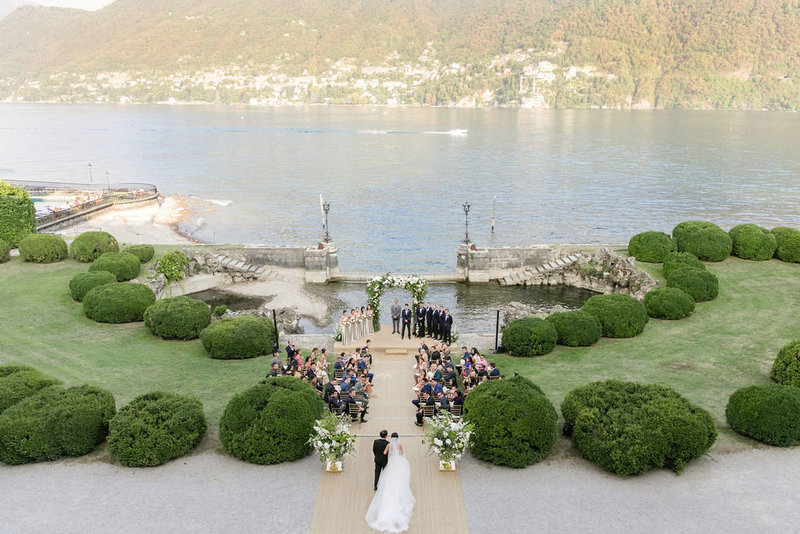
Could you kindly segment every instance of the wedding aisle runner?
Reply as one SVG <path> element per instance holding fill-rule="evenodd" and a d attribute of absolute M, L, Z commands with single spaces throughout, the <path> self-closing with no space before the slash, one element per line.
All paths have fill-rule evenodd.
<path fill-rule="evenodd" d="M 414 409 L 410 402 L 412 397 L 414 355 L 419 345 L 417 340 L 400 341 L 399 336 L 390 336 L 391 328 L 390 324 L 371 336 L 375 393 L 371 400 L 366 424 L 353 423 L 350 430 L 358 435 L 355 454 L 345 460 L 343 472 L 338 474 L 322 473 L 310 529 L 311 534 L 328 533 L 344 529 L 349 534 L 374 532 L 365 524 L 364 517 L 374 494 L 373 486 L 374 470 L 372 444 L 381 430 L 398 433 L 411 466 L 411 483 L 416 502 L 409 533 L 443 532 L 457 534 L 468 532 L 465 507 L 459 473 L 440 473 L 436 456 L 427 456 L 422 441 L 424 428 L 414 425 Z M 334 352 L 338 354 L 343 349 L 337 345 Z"/>

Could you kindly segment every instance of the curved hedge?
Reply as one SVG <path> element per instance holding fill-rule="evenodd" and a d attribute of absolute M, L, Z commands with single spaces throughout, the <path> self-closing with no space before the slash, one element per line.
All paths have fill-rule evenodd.
<path fill-rule="evenodd" d="M 712 300 L 718 296 L 719 292 L 719 287 L 718 278 L 713 274 L 708 271 L 689 267 L 685 267 L 673 272 L 667 279 L 667 287 L 680 289 L 692 297 L 695 302 L 700 302 Z"/>
<path fill-rule="evenodd" d="M 83 311 L 86 316 L 98 322 L 109 323 L 121 323 L 142 321 L 144 310 L 155 302 L 155 295 L 151 289 L 143 284 L 127 283 L 115 283 L 97 287 L 91 290 L 83 298 Z"/>
<path fill-rule="evenodd" d="M 589 384 L 575 389 L 566 396 L 561 406 L 565 422 L 564 433 L 572 436 L 574 444 L 584 457 L 605 469 L 623 476 L 639 474 L 653 468 L 667 467 L 680 474 L 690 460 L 701 457 L 713 444 L 717 435 L 713 420 L 708 412 L 692 404 L 672 389 L 658 385 L 644 385 L 613 380 Z"/>
<path fill-rule="evenodd" d="M 82 301 L 84 297 L 88 292 L 96 287 L 116 282 L 116 276 L 110 272 L 104 271 L 87 273 L 80 273 L 74 276 L 69 283 L 69 287 L 72 298 L 76 301 Z"/>
<path fill-rule="evenodd" d="M 8 244 L 4 240 L 0 239 L 0 263 L 4 263 L 10 261 L 10 248 Z"/>
<path fill-rule="evenodd" d="M 633 337 L 641 333 L 649 320 L 643 303 L 627 295 L 615 293 L 604 295 L 596 295 L 589 298 L 584 304 L 582 310 L 598 318 L 602 326 L 603 336 L 613 338 L 624 338 Z"/>
<path fill-rule="evenodd" d="M 698 259 L 695 255 L 688 252 L 673 252 L 664 257 L 663 263 L 663 274 L 666 279 L 676 270 L 680 268 L 689 267 L 705 270 L 706 268 L 705 264 Z"/>
<path fill-rule="evenodd" d="M 61 261 L 67 258 L 67 246 L 64 240 L 59 236 L 52 234 L 31 234 L 20 241 L 18 248 L 22 259 L 27 262 L 40 263 L 53 263 Z"/>
<path fill-rule="evenodd" d="M 137 245 L 133 245 L 125 248 L 124 251 L 134 255 L 139 259 L 141 264 L 145 264 L 152 260 L 155 253 L 154 246 L 147 244 L 141 244 Z"/>
<path fill-rule="evenodd" d="M 545 320 L 555 327 L 557 334 L 557 343 L 562 345 L 575 347 L 580 346 L 588 346 L 592 345 L 598 341 L 602 335 L 602 326 L 599 320 L 594 315 L 581 311 L 570 311 L 566 312 L 558 312 L 549 315 Z"/>
<path fill-rule="evenodd" d="M 732 254 L 743 259 L 763 261 L 773 257 L 777 248 L 777 244 L 776 237 L 769 231 L 754 224 L 742 224 L 734 227 L 728 232 L 732 240 Z"/>
<path fill-rule="evenodd" d="M 671 320 L 678 320 L 689 316 L 695 311 L 695 302 L 693 298 L 681 289 L 668 287 L 668 288 L 652 290 L 645 295 L 644 303 L 648 316 L 655 318 Z"/>
<path fill-rule="evenodd" d="M 773 380 L 780 384 L 800 387 L 800 341 L 793 341 L 781 348 L 774 361 L 771 370 L 770 375 Z"/>
<path fill-rule="evenodd" d="M 249 316 L 225 318 L 211 324 L 200 333 L 200 338 L 205 349 L 214 359 L 244 359 L 271 353 L 275 337 L 274 325 L 267 320 Z"/>
<path fill-rule="evenodd" d="M 104 271 L 109 272 L 115 275 L 117 281 L 122 282 L 135 278 L 139 275 L 141 268 L 141 264 L 138 258 L 134 255 L 127 252 L 106 252 L 92 262 L 89 268 L 90 272 Z"/>
<path fill-rule="evenodd" d="M 211 323 L 211 314 L 209 305 L 204 302 L 184 296 L 178 296 L 157 301 L 146 309 L 143 316 L 144 324 L 151 333 L 164 339 L 177 339 L 186 340 L 198 338 L 201 331 Z"/>
<path fill-rule="evenodd" d="M 14 465 L 33 462 L 51 461 L 63 456 L 81 456 L 90 452 L 99 444 L 103 442 L 108 432 L 108 424 L 115 411 L 115 402 L 111 393 L 95 387 L 82 386 L 66 389 L 52 385 L 8 408 L 0 416 L 0 461 Z"/>
<path fill-rule="evenodd" d="M 87 263 L 93 262 L 103 254 L 109 252 L 119 252 L 119 247 L 118 242 L 111 234 L 101 231 L 90 231 L 82 233 L 73 240 L 69 247 L 70 254 L 74 259 L 80 262 Z"/>
<path fill-rule="evenodd" d="M 228 404 L 220 420 L 219 437 L 225 448 L 229 453 L 247 462 L 258 464 L 273 464 L 300 459 L 312 452 L 308 441 L 316 421 L 322 415 L 323 401 L 312 386 L 294 377 L 280 376 L 266 379 L 247 390 L 234 396 Z"/>
<path fill-rule="evenodd" d="M 662 262 L 665 256 L 672 251 L 674 247 L 672 238 L 666 233 L 654 231 L 650 231 L 637 234 L 630 239 L 628 247 L 629 254 L 639 261 L 654 263 L 658 263 Z"/>
<path fill-rule="evenodd" d="M 558 338 L 557 332 L 554 326 L 542 319 L 534 317 L 528 317 L 512 321 L 505 329 L 502 336 L 502 344 L 512 356 L 531 357 L 546 354 L 552 351 Z"/>
<path fill-rule="evenodd" d="M 12 248 L 16 248 L 27 235 L 35 233 L 37 227 L 36 223 L 34 202 L 24 188 L 10 185 L 0 181 L 0 239 L 6 243 Z"/>
<path fill-rule="evenodd" d="M 775 235 L 777 248 L 776 247 L 775 257 L 785 262 L 800 263 L 800 230 L 786 227 L 777 227 L 771 230 L 774 237 Z"/>
<path fill-rule="evenodd" d="M 739 389 L 731 395 L 726 410 L 726 417 L 729 424 L 736 432 L 771 445 L 785 447 L 800 444 L 800 388 L 776 384 L 755 385 Z"/>
<path fill-rule="evenodd" d="M 160 465 L 186 454 L 200 442 L 207 429 L 202 403 L 198 400 L 170 393 L 154 392 L 137 397 L 122 409 L 109 421 L 108 447 L 113 456 L 120 464 L 130 467 L 150 467 Z"/>
<path fill-rule="evenodd" d="M 690 252 L 701 260 L 715 262 L 722 261 L 731 255 L 732 247 L 732 239 L 725 231 L 713 223 L 705 221 L 689 221 L 678 224 L 673 230 L 673 237 L 677 252 Z"/>
<path fill-rule="evenodd" d="M 547 399 L 539 388 L 528 379 L 521 376 L 484 382 L 470 392 L 464 403 L 464 419 L 475 425 L 470 441 L 470 450 L 475 457 L 497 465 L 520 468 L 533 464 L 547 457 L 557 440 L 557 413 L 551 402 Z"/>
<path fill-rule="evenodd" d="M 51 378 L 30 367 L 22 366 L 9 365 L 7 366 L 0 366 L 0 413 L 25 398 L 30 397 L 46 387 L 59 384 L 61 382 Z"/>

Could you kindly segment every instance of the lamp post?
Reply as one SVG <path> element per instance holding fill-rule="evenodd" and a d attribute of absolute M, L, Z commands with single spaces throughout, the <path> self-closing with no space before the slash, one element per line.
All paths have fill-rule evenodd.
<path fill-rule="evenodd" d="M 323 202 L 324 222 L 324 229 L 323 242 L 330 243 L 331 239 L 329 233 L 328 219 L 328 215 L 330 208 L 330 201 Z"/>
<path fill-rule="evenodd" d="M 465 202 L 462 206 L 465 214 L 465 234 L 464 243 L 469 244 L 470 240 L 468 232 L 469 212 L 471 207 L 469 202 Z"/>
<path fill-rule="evenodd" d="M 90 179 L 90 183 L 93 184 L 92 165 L 91 163 L 88 163 L 89 175 Z"/>
<path fill-rule="evenodd" d="M 107 195 L 110 195 L 110 174 L 108 170 L 106 172 L 107 190 Z"/>

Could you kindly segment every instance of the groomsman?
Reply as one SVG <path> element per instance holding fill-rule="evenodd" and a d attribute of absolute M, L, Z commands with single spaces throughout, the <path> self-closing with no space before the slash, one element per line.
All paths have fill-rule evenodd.
<path fill-rule="evenodd" d="M 418 337 L 423 338 L 425 334 L 425 323 L 426 311 L 422 303 L 419 304 L 416 314 L 416 318 L 418 330 Z"/>
<path fill-rule="evenodd" d="M 439 322 L 437 333 L 438 331 L 438 339 L 444 342 L 445 338 L 445 312 L 444 308 L 440 304 L 439 309 L 439 314 L 438 318 Z"/>
<path fill-rule="evenodd" d="M 433 312 L 434 308 L 432 307 L 430 301 L 426 305 L 426 322 L 428 334 L 431 337 L 433 333 L 432 327 L 433 321 Z"/>
<path fill-rule="evenodd" d="M 411 339 L 412 329 L 411 320 L 412 322 L 412 313 L 410 309 L 408 304 L 405 304 L 403 311 L 401 312 L 402 326 L 401 339 L 403 339 L 407 330 L 408 332 L 409 339 Z"/>
<path fill-rule="evenodd" d="M 392 322 L 393 330 L 392 335 L 400 331 L 400 320 L 401 308 L 399 304 L 397 299 L 395 299 L 393 304 L 390 310 L 392 318 Z"/>
<path fill-rule="evenodd" d="M 445 309 L 443 317 L 444 317 L 443 326 L 444 331 L 443 335 L 443 339 L 446 343 L 451 344 L 451 333 L 453 322 L 453 317 L 449 313 L 449 309 Z"/>
<path fill-rule="evenodd" d="M 439 340 L 439 310 L 433 305 L 432 319 L 431 328 L 431 333 L 433 338 Z"/>

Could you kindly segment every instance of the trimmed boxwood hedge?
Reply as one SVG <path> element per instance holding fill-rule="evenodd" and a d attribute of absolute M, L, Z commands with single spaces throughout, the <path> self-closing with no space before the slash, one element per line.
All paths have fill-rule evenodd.
<path fill-rule="evenodd" d="M 200 338 L 205 349 L 214 359 L 244 359 L 271 353 L 275 337 L 274 325 L 265 319 L 248 316 L 225 318 L 211 324 L 201 332 Z"/>
<path fill-rule="evenodd" d="M 792 341 L 780 349 L 773 363 L 770 375 L 773 380 L 780 384 L 800 387 L 800 341 Z"/>
<path fill-rule="evenodd" d="M 800 388 L 777 384 L 767 384 L 744 387 L 731 394 L 726 410 L 726 417 L 730 426 L 739 433 L 770 445 L 786 447 L 800 444 Z"/>
<path fill-rule="evenodd" d="M 667 279 L 667 286 L 671 288 L 677 288 L 687 293 L 693 298 L 695 302 L 700 302 L 712 300 L 718 296 L 719 292 L 718 278 L 713 274 L 708 271 L 689 267 L 687 267 L 674 271 Z"/>
<path fill-rule="evenodd" d="M 31 234 L 20 241 L 18 248 L 22 259 L 27 262 L 38 263 L 52 263 L 59 262 L 67 258 L 67 246 L 64 240 L 59 236 L 52 234 Z"/>
<path fill-rule="evenodd" d="M 512 321 L 505 329 L 502 336 L 502 344 L 512 356 L 530 357 L 546 354 L 552 351 L 558 338 L 557 332 L 554 326 L 542 319 L 534 317 L 528 317 Z"/>
<path fill-rule="evenodd" d="M 51 378 L 30 367 L 11 365 L 0 366 L 0 413 L 23 399 L 33 395 L 46 387 L 59 384 L 61 382 Z"/>
<path fill-rule="evenodd" d="M 715 262 L 722 261 L 731 255 L 732 247 L 732 239 L 725 231 L 713 223 L 705 221 L 689 221 L 678 224 L 673 230 L 673 239 L 678 252 L 690 252 L 701 260 Z"/>
<path fill-rule="evenodd" d="M 777 246 L 775 254 L 775 257 L 785 262 L 800 263 L 800 230 L 786 227 L 777 227 L 772 229 L 772 233 L 775 237 Z"/>
<path fill-rule="evenodd" d="M 104 271 L 96 271 L 98 272 L 80 273 L 74 276 L 69 283 L 69 287 L 72 298 L 76 301 L 82 301 L 84 297 L 88 292 L 96 287 L 116 282 L 116 276 L 110 272 Z"/>
<path fill-rule="evenodd" d="M 536 463 L 547 457 L 557 440 L 557 413 L 551 402 L 545 397 L 540 388 L 524 377 L 516 376 L 511 378 L 484 382 L 471 391 L 464 401 L 464 419 L 475 426 L 470 439 L 470 451 L 477 458 L 497 465 L 520 468 Z"/>
<path fill-rule="evenodd" d="M 639 474 L 653 468 L 667 467 L 680 474 L 690 460 L 701 457 L 713 444 L 717 435 L 712 418 L 707 411 L 692 404 L 672 389 L 658 385 L 645 385 L 615 380 L 609 380 L 590 384 L 575 389 L 566 396 L 561 406 L 564 421 L 564 433 L 572 436 L 574 445 L 585 458 L 614 473 L 625 476 Z"/>
<path fill-rule="evenodd" d="M 201 441 L 207 427 L 202 405 L 199 400 L 170 393 L 154 392 L 137 397 L 124 407 L 111 419 L 109 424 L 108 445 L 110 452 L 120 464 L 130 467 L 147 467 L 158 466 L 188 453 Z"/>
<path fill-rule="evenodd" d="M 178 296 L 157 301 L 146 309 L 143 316 L 144 324 L 151 333 L 164 339 L 177 339 L 186 340 L 198 338 L 201 331 L 209 325 L 211 321 L 210 307 L 207 303 L 184 296 Z"/>
<path fill-rule="evenodd" d="M 681 289 L 668 287 L 649 291 L 645 296 L 644 303 L 648 316 L 655 318 L 671 320 L 678 320 L 689 316 L 695 311 L 695 302 L 693 298 Z"/>
<path fill-rule="evenodd" d="M 663 274 L 666 279 L 676 270 L 680 268 L 689 267 L 705 270 L 706 268 L 705 264 L 698 259 L 695 255 L 688 252 L 673 252 L 664 257 L 663 263 Z"/>
<path fill-rule="evenodd" d="M 645 262 L 656 263 L 662 262 L 665 256 L 672 251 L 674 247 L 672 239 L 668 234 L 656 231 L 648 231 L 636 235 L 631 238 L 629 242 L 628 249 L 629 254 L 639 261 Z"/>
<path fill-rule="evenodd" d="M 85 263 L 93 262 L 103 254 L 109 252 L 119 252 L 119 247 L 118 242 L 111 234 L 101 231 L 89 231 L 81 234 L 74 239 L 70 245 L 70 255 L 77 261 Z"/>
<path fill-rule="evenodd" d="M 75 457 L 89 453 L 107 437 L 109 421 L 115 412 L 115 400 L 110 392 L 90 386 L 82 386 L 65 389 L 59 386 L 51 386 L 13 405 L 0 414 L 0 461 L 14 465 L 26 463 L 55 460 L 63 456 Z"/>
<path fill-rule="evenodd" d="M 10 185 L 0 180 L 0 238 L 12 248 L 16 248 L 25 237 L 36 232 L 35 208 L 33 200 L 24 188 Z"/>
<path fill-rule="evenodd" d="M 589 298 L 581 310 L 597 317 L 601 324 L 604 337 L 617 338 L 624 338 L 633 337 L 641 333 L 649 320 L 643 303 L 625 294 L 616 293 L 604 295 L 596 295 Z"/>
<path fill-rule="evenodd" d="M 83 298 L 83 311 L 86 316 L 98 322 L 109 323 L 121 323 L 142 321 L 144 312 L 147 308 L 155 302 L 155 295 L 151 289 L 143 284 L 127 283 L 115 283 L 97 287 L 91 290 Z"/>
<path fill-rule="evenodd" d="M 115 275 L 117 281 L 122 282 L 135 278 L 139 275 L 141 268 L 141 264 L 138 258 L 134 255 L 127 252 L 109 252 L 103 254 L 91 263 L 89 268 L 89 272 L 106 271 Z"/>
<path fill-rule="evenodd" d="M 592 345 L 598 341 L 602 335 L 602 326 L 599 320 L 594 315 L 581 311 L 570 311 L 566 312 L 559 312 L 551 314 L 545 319 L 556 328 L 558 338 L 557 343 L 562 345 L 574 347 L 581 346 L 588 346 Z"/>
<path fill-rule="evenodd" d="M 754 224 L 742 224 L 734 227 L 729 231 L 732 241 L 732 254 L 743 259 L 762 261 L 770 259 L 773 257 L 777 248 L 777 242 L 775 236 L 769 231 Z"/>
<path fill-rule="evenodd" d="M 4 240 L 0 239 L 0 263 L 4 263 L 10 261 L 10 248 L 8 244 Z"/>
<path fill-rule="evenodd" d="M 220 420 L 219 435 L 222 444 L 229 453 L 247 462 L 258 464 L 275 464 L 299 459 L 308 455 L 312 450 L 308 442 L 315 422 L 322 414 L 323 402 L 313 386 L 294 377 L 281 376 L 266 379 L 247 390 L 234 396 L 228 404 Z"/>
<path fill-rule="evenodd" d="M 141 244 L 137 245 L 133 245 L 125 248 L 124 251 L 132 254 L 136 256 L 140 260 L 141 264 L 145 264 L 152 260 L 154 255 L 155 251 L 153 246 L 148 244 Z"/>

